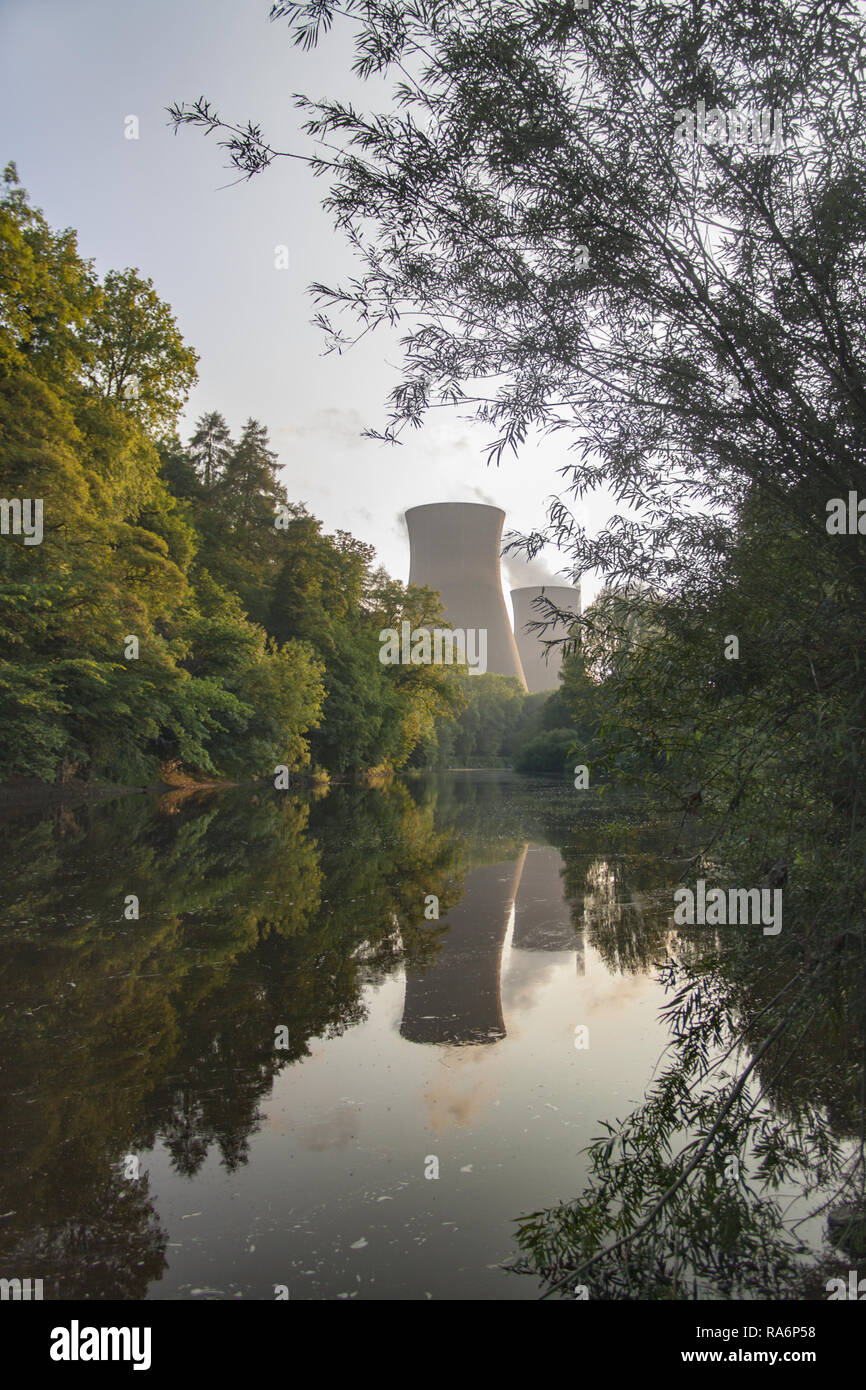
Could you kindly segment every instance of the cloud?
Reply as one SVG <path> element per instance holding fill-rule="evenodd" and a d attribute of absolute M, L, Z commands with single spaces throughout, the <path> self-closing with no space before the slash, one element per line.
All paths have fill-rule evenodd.
<path fill-rule="evenodd" d="M 557 573 L 551 560 L 546 559 L 542 554 L 529 560 L 519 552 L 510 552 L 502 557 L 502 568 L 508 582 L 508 587 L 513 589 L 541 585 L 567 585 L 569 581 L 568 577 Z"/>
<path fill-rule="evenodd" d="M 476 485 L 470 489 L 472 493 L 478 500 L 487 505 L 499 506 L 498 502 L 486 492 Z"/>
<path fill-rule="evenodd" d="M 517 1023 L 517 1014 L 530 1010 L 561 966 L 561 955 L 521 950 L 513 950 L 510 955 L 507 974 L 502 985 L 503 1009 L 510 1022 Z"/>
<path fill-rule="evenodd" d="M 332 1110 L 317 1121 L 306 1126 L 298 1136 L 300 1147 L 317 1152 L 326 1151 L 330 1149 L 346 1149 L 352 1141 L 356 1141 L 360 1119 L 360 1106 L 341 1101 Z"/>
<path fill-rule="evenodd" d="M 485 1111 L 491 1107 L 496 1097 L 498 1084 L 493 1077 L 467 1077 L 465 1073 L 452 1079 L 446 1076 L 437 1077 L 425 1088 L 424 1097 L 428 1110 L 428 1127 L 438 1134 L 454 1129 L 465 1128 L 477 1122 Z M 454 1072 L 459 1064 L 456 1050 L 449 1050 L 447 1066 Z M 480 1050 L 486 1058 L 485 1048 Z"/>
<path fill-rule="evenodd" d="M 367 425 L 358 410 L 333 407 L 316 410 L 305 423 L 295 423 L 279 427 L 271 433 L 278 445 L 282 441 L 290 442 L 300 439 L 308 439 L 323 436 L 354 446 L 366 445 L 370 442 L 361 438 L 362 432 Z"/>

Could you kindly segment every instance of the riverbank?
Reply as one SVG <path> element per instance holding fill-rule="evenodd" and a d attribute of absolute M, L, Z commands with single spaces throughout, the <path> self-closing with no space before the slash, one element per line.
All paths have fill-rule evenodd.
<path fill-rule="evenodd" d="M 60 783 L 48 783 L 35 779 L 18 779 L 0 786 L 0 815 L 45 810 L 61 807 L 76 807 L 91 804 L 98 804 L 114 798 L 181 790 L 202 791 L 225 789 L 239 784 L 227 781 L 160 780 L 151 784 L 128 785 L 98 781 L 71 780 Z"/>
<path fill-rule="evenodd" d="M 48 783 L 35 778 L 20 778 L 0 785 L 0 816 L 65 807 L 72 808 L 90 804 L 97 804 L 120 796 L 156 794 L 194 794 L 221 791 L 244 786 L 271 786 L 270 778 L 252 778 L 239 781 L 224 779 L 196 779 L 176 769 L 167 770 L 156 782 L 134 785 L 72 778 L 64 782 Z M 290 788 L 326 788 L 331 785 L 351 785 L 380 786 L 394 778 L 394 770 L 377 767 L 359 772 L 332 776 L 308 769 L 290 773 Z"/>

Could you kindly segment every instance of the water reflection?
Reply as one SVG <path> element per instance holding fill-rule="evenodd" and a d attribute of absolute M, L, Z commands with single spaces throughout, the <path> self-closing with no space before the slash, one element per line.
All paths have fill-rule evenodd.
<path fill-rule="evenodd" d="M 400 1031 L 403 1037 L 417 1043 L 462 1045 L 495 1042 L 506 1034 L 501 1002 L 500 977 L 503 945 L 510 922 L 524 854 L 513 863 L 499 863 L 473 869 L 465 878 L 462 900 L 446 915 L 438 958 L 426 967 L 407 969 L 405 1001 Z"/>
<path fill-rule="evenodd" d="M 523 952 L 574 952 L 578 977 L 585 974 L 583 906 L 579 899 L 566 897 L 565 864 L 561 851 L 551 846 L 527 842 L 513 860 L 472 869 L 465 878 L 462 898 L 441 923 L 443 936 L 436 959 L 425 967 L 407 969 L 404 1010 L 400 1030 L 402 1036 L 416 1043 L 462 1045 L 490 1043 L 507 1036 L 501 996 L 502 957 L 508 930 L 512 926 L 511 950 Z"/>
<path fill-rule="evenodd" d="M 386 1297 L 390 1260 L 399 1297 L 460 1289 L 459 1296 L 532 1297 L 531 1281 L 507 1280 L 497 1265 L 511 1250 L 511 1219 L 519 1210 L 576 1186 L 574 1096 L 580 1094 L 588 1133 L 626 1072 L 614 1046 L 578 1084 L 571 1038 L 584 986 L 614 998 L 618 970 L 641 971 L 658 950 L 676 870 L 662 866 L 650 828 L 618 852 L 589 800 L 579 819 L 567 790 L 490 774 L 416 779 L 379 789 L 334 788 L 324 798 L 232 791 L 205 797 L 123 797 L 110 804 L 8 819 L 0 963 L 0 1138 L 5 1156 L 0 1214 L 0 1275 L 42 1277 L 49 1298 L 182 1297 L 215 1281 L 248 1297 L 272 1297 L 268 1281 L 285 1282 L 287 1229 L 300 1284 L 291 1297 L 339 1297 L 343 1286 L 341 1218 L 352 1228 L 370 1205 L 383 1242 L 366 1297 Z M 645 1037 L 625 1065 L 637 1088 L 658 1052 L 657 986 L 645 979 L 629 1004 Z M 254 1259 L 231 1214 L 241 1202 L 251 1225 L 267 1210 L 274 1223 L 273 1269 L 263 1236 Z M 501 992 L 506 960 L 514 983 L 523 963 L 534 973 L 534 990 Z M 435 1143 L 448 1180 L 425 1182 L 422 1162 Z M 639 890 L 646 900 L 640 919 L 617 913 L 617 897 L 633 903 Z M 441 921 L 423 919 L 427 895 L 439 895 Z M 123 916 L 129 894 L 139 898 L 139 920 Z M 599 862 L 616 866 L 601 892 Z"/>
<path fill-rule="evenodd" d="M 585 974 L 585 954 L 581 898 L 575 895 L 568 896 L 564 879 L 565 863 L 559 850 L 549 846 L 527 844 L 516 908 L 513 947 L 520 950 L 533 951 L 575 951 L 578 977 Z"/>

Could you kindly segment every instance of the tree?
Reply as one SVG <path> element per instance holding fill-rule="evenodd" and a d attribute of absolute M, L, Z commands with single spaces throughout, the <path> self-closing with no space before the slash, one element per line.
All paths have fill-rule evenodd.
<path fill-rule="evenodd" d="M 339 529 L 333 536 L 323 534 L 321 522 L 309 515 L 304 507 L 294 505 L 285 528 L 278 531 L 283 562 L 274 582 L 267 627 L 280 642 L 290 635 L 308 642 L 325 664 L 327 692 L 321 724 L 312 737 L 313 754 L 326 768 L 340 772 L 378 766 L 403 767 L 416 745 L 432 731 L 434 720 L 459 707 L 460 697 L 440 666 L 382 666 L 378 632 L 408 619 L 412 627 L 433 619 L 440 608 L 430 591 L 407 588 L 372 568 L 373 548 Z"/>
<path fill-rule="evenodd" d="M 17 369 L 29 370 L 56 388 L 76 378 L 84 356 L 83 330 L 99 299 L 98 284 L 90 263 L 82 260 L 78 253 L 75 233 L 69 229 L 60 233 L 52 232 L 40 211 L 32 207 L 18 177 L 15 164 L 11 162 L 3 170 L 3 189 L 0 205 L 0 368 L 4 376 Z"/>
<path fill-rule="evenodd" d="M 247 616 L 239 597 L 220 588 L 197 563 L 196 552 L 209 535 L 197 529 L 203 490 L 175 437 L 153 440 L 156 423 L 171 421 L 195 359 L 177 335 L 170 312 L 133 273 L 107 278 L 104 295 L 77 254 L 73 233 L 52 234 L 18 186 L 12 170 L 0 208 L 0 237 L 8 253 L 0 286 L 0 493 L 7 498 L 39 499 L 44 508 L 43 536 L 37 545 L 4 533 L 0 547 L 0 718 L 3 728 L 0 775 L 58 780 L 76 774 L 122 781 L 155 780 L 163 763 L 182 761 L 191 772 L 269 774 L 278 761 L 301 767 L 310 759 L 307 732 L 318 720 L 324 695 L 321 664 L 308 646 L 296 641 L 275 642 Z M 267 510 L 248 467 L 247 511 Z M 274 546 L 274 530 L 257 523 Z"/>
<path fill-rule="evenodd" d="M 247 420 L 239 442 L 232 444 L 222 416 L 216 413 L 203 417 L 189 447 L 202 476 L 204 490 L 194 511 L 203 539 L 208 569 L 226 588 L 239 594 L 249 617 L 267 627 L 275 585 L 285 553 L 284 532 L 277 528 L 278 508 L 286 506 L 288 497 L 277 476 L 277 456 L 269 449 L 267 428 L 257 420 Z M 300 633 L 281 632 L 280 640 Z"/>
<path fill-rule="evenodd" d="M 189 502 L 200 497 L 202 485 L 193 462 L 177 434 L 173 432 L 162 436 L 157 442 L 160 461 L 160 473 L 172 495 L 185 502 Z"/>
<path fill-rule="evenodd" d="M 573 751 L 575 740 L 575 732 L 569 728 L 553 728 L 536 735 L 527 741 L 520 749 L 515 761 L 516 771 L 528 773 L 538 773 L 562 777 L 573 760 Z"/>
<path fill-rule="evenodd" d="M 324 653 L 332 646 L 331 629 L 335 622 L 344 622 L 360 611 L 367 574 L 373 558 L 373 548 L 341 531 L 332 536 L 323 534 L 321 522 L 311 516 L 303 506 L 295 505 L 289 509 L 289 518 L 284 528 L 278 532 L 281 563 L 275 582 L 268 627 L 280 640 L 291 634 L 312 642 Z"/>
<path fill-rule="evenodd" d="M 170 308 L 158 298 L 150 279 L 142 279 L 134 269 L 107 272 L 98 306 L 89 318 L 85 339 L 87 354 L 87 383 L 104 399 L 116 401 L 150 433 L 173 426 L 196 378 L 197 354 L 183 342 Z"/>
<path fill-rule="evenodd" d="M 708 572 L 724 533 L 715 513 L 731 516 L 756 484 L 822 546 L 826 498 L 866 484 L 858 434 L 866 404 L 860 288 L 865 219 L 859 174 L 865 125 L 858 84 L 866 50 L 856 7 L 846 0 L 830 9 L 795 0 L 769 10 L 657 0 L 580 11 L 554 0 L 402 7 L 352 1 L 342 9 L 355 26 L 356 67 L 362 77 L 395 77 L 393 107 L 369 117 L 340 102 L 303 101 L 309 134 L 329 145 L 330 156 L 310 155 L 313 170 L 331 181 L 325 203 L 361 260 L 361 277 L 345 290 L 315 286 L 318 299 L 356 315 L 365 331 L 412 313 L 387 439 L 420 422 L 429 406 L 456 402 L 499 431 L 489 448 L 494 460 L 535 431 L 567 431 L 575 437 L 569 489 L 578 496 L 602 482 L 642 514 L 636 523 L 620 519 L 591 541 L 563 501 L 553 507 L 549 539 L 571 546 L 576 568 L 601 567 L 609 579 L 684 586 Z M 717 111 L 757 108 L 778 114 L 785 140 L 779 152 L 675 142 L 683 114 L 700 101 Z M 204 100 L 171 108 L 174 121 L 222 133 L 231 165 L 251 178 L 281 156 L 256 127 L 227 124 Z M 275 3 L 273 17 L 287 19 L 296 44 L 310 48 L 333 26 L 336 7 Z M 852 546 L 844 564 L 863 579 L 863 547 Z M 322 316 L 322 328 L 341 347 L 348 339 Z"/>
<path fill-rule="evenodd" d="M 680 1297 L 698 1261 L 722 1290 L 751 1269 L 758 1289 L 774 1289 L 797 1250 L 772 1238 L 782 1215 L 772 1202 L 718 1183 L 708 1140 L 738 1146 L 770 1189 L 792 1171 L 791 1146 L 809 1157 L 814 1177 L 861 1190 L 864 1159 L 862 1081 L 851 1164 L 837 1163 L 831 1138 L 800 1096 L 790 1132 L 768 1111 L 756 1081 L 768 1088 L 818 1014 L 852 1017 L 860 1057 L 866 1013 L 863 955 L 866 737 L 861 653 L 866 645 L 866 533 L 833 534 L 826 522 L 833 500 L 866 497 L 866 327 L 862 291 L 866 243 L 866 46 L 859 7 L 847 0 L 828 6 L 789 0 L 768 8 L 729 0 L 632 0 L 580 10 L 566 0 L 490 0 L 395 7 L 385 0 L 279 2 L 271 12 L 309 49 L 343 17 L 353 26 L 357 74 L 395 82 L 388 109 L 366 113 L 339 101 L 304 102 L 314 171 L 329 182 L 325 205 L 355 251 L 360 269 L 347 287 L 315 286 L 323 332 L 339 350 L 377 326 L 404 322 L 403 365 L 380 437 L 395 442 L 432 409 L 454 404 L 489 426 L 492 461 L 538 432 L 562 436 L 571 450 L 564 495 L 552 503 L 547 528 L 524 538 L 530 555 L 548 541 L 571 554 L 575 577 L 599 569 L 616 598 L 583 623 L 587 664 L 617 716 L 612 742 L 634 773 L 680 795 L 693 778 L 713 819 L 706 844 L 749 882 L 766 854 L 796 867 L 788 918 L 809 945 L 779 951 L 774 991 L 764 1001 L 744 953 L 688 977 L 671 1006 L 675 1058 L 639 1112 L 595 1148 L 592 1189 L 579 1203 L 528 1219 L 522 1234 L 532 1270 L 563 1291 L 588 1267 L 616 1297 Z M 231 165 L 250 178 L 283 156 L 255 126 L 225 123 L 206 101 L 172 108 L 173 120 L 220 134 Z M 580 499 L 601 484 L 628 510 L 591 538 L 578 520 Z M 716 1077 L 708 1047 L 731 1049 L 731 1074 Z M 769 119 L 770 144 L 747 138 L 757 116 Z M 725 651 L 729 635 L 740 635 L 741 657 Z"/>
<path fill-rule="evenodd" d="M 209 491 L 221 480 L 231 457 L 234 447 L 228 426 L 223 416 L 217 412 L 210 412 L 201 416 L 196 423 L 195 431 L 190 440 L 188 448 L 189 457 L 200 478 L 205 489 Z"/>
<path fill-rule="evenodd" d="M 548 527 L 525 538 L 530 556 L 545 541 L 571 553 L 575 577 L 599 569 L 620 603 L 615 668 L 609 696 L 627 713 L 636 769 L 670 784 L 673 766 L 717 790 L 717 807 L 740 839 L 747 828 L 732 819 L 765 796 L 762 772 L 790 758 L 793 709 L 806 742 L 797 761 L 813 800 L 823 801 L 829 717 L 839 738 L 835 799 L 849 839 L 860 833 L 865 756 L 861 653 L 866 637 L 866 541 L 862 534 L 832 535 L 825 524 L 831 499 L 866 496 L 866 326 L 861 288 L 866 249 L 864 38 L 858 7 L 847 0 L 829 7 L 793 0 L 769 8 L 719 1 L 638 0 L 580 10 L 558 0 L 488 0 L 395 8 L 384 0 L 351 0 L 343 7 L 317 2 L 273 5 L 300 47 L 312 48 L 341 17 L 353 25 L 356 72 L 394 85 L 391 104 L 370 114 L 341 102 L 303 100 L 312 169 L 329 183 L 325 204 L 355 251 L 360 270 L 347 287 L 313 286 L 326 339 L 339 349 L 377 326 L 404 323 L 404 361 L 382 438 L 395 441 L 433 408 L 455 405 L 490 426 L 493 461 L 540 431 L 568 439 L 567 492 L 551 506 Z M 218 134 L 231 166 L 251 178 L 285 156 L 255 125 L 226 122 L 204 99 L 172 108 L 172 120 Z M 737 596 L 736 554 L 753 556 L 762 539 L 773 544 L 786 612 L 785 641 L 754 588 Z M 725 634 L 700 626 L 725 612 L 771 647 L 764 667 L 716 663 Z M 601 484 L 632 510 L 590 538 L 573 504 Z M 701 684 L 740 692 L 739 703 L 702 702 L 685 716 L 681 692 Z M 654 625 L 646 646 L 629 646 L 627 605 Z M 741 118 L 748 114 L 771 117 L 770 144 L 752 140 Z M 729 720 L 722 746 L 712 736 L 722 712 Z M 745 703 L 750 716 L 736 724 L 730 714 Z M 692 743 L 685 761 L 672 744 Z M 609 660 L 596 640 L 593 659 Z"/>
<path fill-rule="evenodd" d="M 254 521 L 264 525 L 273 532 L 277 506 L 286 500 L 286 495 L 277 478 L 278 456 L 269 448 L 268 431 L 264 424 L 249 418 L 244 427 L 239 442 L 231 451 L 225 463 L 220 480 L 221 497 L 232 518 L 234 528 L 247 527 Z"/>

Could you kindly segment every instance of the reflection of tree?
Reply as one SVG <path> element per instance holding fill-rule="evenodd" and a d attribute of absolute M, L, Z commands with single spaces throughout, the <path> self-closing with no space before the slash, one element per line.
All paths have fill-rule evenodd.
<path fill-rule="evenodd" d="M 160 1278 L 166 1267 L 164 1252 L 167 1238 L 148 1199 L 146 1180 L 128 1181 L 113 1168 L 81 1175 L 74 1210 L 68 1210 L 69 1196 L 67 1192 L 56 1193 L 53 1207 L 43 1212 L 43 1218 L 4 1253 L 3 1265 L 12 1272 L 42 1278 L 44 1299 L 143 1299 L 149 1283 Z M 73 1177 L 66 1173 L 64 1187 Z"/>
<path fill-rule="evenodd" d="M 410 788 L 428 804 L 436 803 L 437 817 L 457 819 L 465 852 L 472 863 L 489 862 L 498 843 L 503 860 L 528 839 L 557 848 L 564 862 L 563 892 L 572 909 L 572 924 L 576 933 L 586 928 L 586 936 L 611 972 L 642 973 L 667 956 L 673 889 L 680 881 L 682 860 L 671 860 L 666 824 L 658 818 L 649 821 L 631 800 L 599 799 L 549 779 L 515 778 L 512 774 L 493 771 L 478 778 L 450 774 L 410 783 Z"/>
<path fill-rule="evenodd" d="M 310 1039 L 342 1033 L 364 1017 L 364 989 L 401 965 L 416 970 L 437 958 L 445 932 L 422 918 L 424 897 L 436 893 L 443 913 L 460 901 L 469 869 L 508 860 L 530 839 L 559 849 L 574 917 L 610 968 L 637 972 L 664 958 L 672 896 L 682 866 L 664 859 L 664 829 L 590 799 L 576 809 L 569 789 L 493 776 L 488 779 L 414 778 L 379 789 L 332 788 L 326 796 L 299 798 L 240 790 L 174 801 L 159 814 L 144 797 L 14 822 L 5 828 L 7 872 L 0 881 L 0 964 L 3 1182 L 0 1275 L 45 1277 L 46 1296 L 139 1297 L 164 1268 L 165 1239 L 149 1202 L 146 1173 L 138 1183 L 120 1177 L 123 1156 L 163 1143 L 178 1172 L 192 1177 L 211 1154 L 231 1171 L 244 1162 L 262 1103 L 279 1071 L 307 1055 Z M 676 978 L 683 991 L 671 1014 L 673 1050 L 642 1105 L 593 1154 L 593 1187 L 576 1203 L 539 1217 L 525 1231 L 525 1251 L 554 1281 L 620 1238 L 610 1225 L 625 1208 L 637 1223 L 682 1175 L 696 1149 L 686 1146 L 718 1125 L 711 1148 L 639 1239 L 595 1264 L 585 1281 L 615 1297 L 686 1297 L 693 1277 L 707 1290 L 791 1293 L 797 1286 L 795 1242 L 785 1236 L 777 1195 L 755 1191 L 756 1174 L 831 1192 L 857 1170 L 865 1007 L 853 933 L 790 930 L 780 936 L 681 934 L 676 956 L 694 968 Z M 724 1158 L 738 1154 L 750 1186 L 724 1179 Z M 122 903 L 129 892 L 140 897 L 141 919 L 126 921 Z M 289 1050 L 274 1048 L 277 1025 L 288 1028 Z M 739 1040 L 726 1065 L 713 1069 L 719 1052 Z M 754 1060 L 740 1094 L 731 1093 Z M 626 907 L 639 899 L 642 921 Z"/>
<path fill-rule="evenodd" d="M 670 929 L 674 886 L 682 881 L 683 863 L 669 858 L 671 842 L 662 823 L 645 824 L 634 805 L 587 801 L 577 822 L 562 811 L 562 797 L 546 796 L 540 818 L 546 839 L 559 847 L 566 863 L 566 894 L 586 917 L 587 935 L 610 970 L 642 971 L 675 955 L 680 964 L 664 971 L 670 985 L 679 986 L 668 1012 L 670 1053 L 641 1106 L 613 1125 L 590 1151 L 592 1178 L 580 1198 L 520 1221 L 521 1269 L 546 1280 L 547 1290 L 568 1296 L 579 1281 L 591 1284 L 594 1297 L 639 1298 L 750 1297 L 826 1297 L 825 1279 L 846 1272 L 850 1259 L 843 1253 L 819 1260 L 799 1240 L 803 1207 L 787 1212 L 791 1192 L 800 1193 L 812 1209 L 849 1203 L 861 1231 L 866 1207 L 866 1158 L 863 1147 L 862 1059 L 866 1050 L 866 994 L 860 933 L 821 919 L 820 903 L 800 903 L 786 893 L 786 927 L 778 938 L 765 939 L 754 929 Z M 725 1164 L 735 1156 L 742 1167 L 739 1181 L 726 1176 Z"/>
<path fill-rule="evenodd" d="M 630 1299 L 712 1297 L 824 1297 L 823 1281 L 848 1269 L 848 1256 L 817 1260 L 799 1235 L 807 1211 L 824 1212 L 845 1197 L 859 1229 L 865 1205 L 861 1061 L 864 1048 L 864 980 L 840 965 L 838 952 L 792 934 L 786 942 L 764 941 L 749 927 L 710 941 L 688 966 L 667 968 L 668 983 L 676 992 L 665 1010 L 672 1034 L 667 1060 L 639 1108 L 612 1125 L 590 1148 L 592 1179 L 579 1199 L 521 1221 L 519 1239 L 525 1257 L 519 1268 L 545 1278 L 548 1292 L 568 1295 L 575 1282 L 591 1282 L 596 1296 Z M 798 1193 L 810 1202 L 790 1212 L 789 1194 Z"/>
<path fill-rule="evenodd" d="M 646 932 L 642 914 L 633 902 L 623 902 L 625 888 L 623 864 L 596 858 L 590 865 L 586 873 L 584 905 L 584 920 L 589 940 L 599 952 L 609 969 L 623 972 L 639 970 L 646 966 Z"/>
<path fill-rule="evenodd" d="M 769 1062 L 759 1068 L 764 1093 L 780 1112 L 793 1121 L 819 1109 L 825 1113 L 827 1126 L 838 1136 L 853 1139 L 860 1135 L 863 1113 L 863 1059 L 866 1048 L 866 988 L 860 951 L 855 936 L 838 935 L 828 946 L 820 937 L 783 931 L 769 950 L 765 948 L 756 959 L 754 950 L 733 952 L 728 969 L 735 982 L 738 1018 L 749 1019 L 772 1011 L 773 1000 L 786 983 L 805 969 L 812 976 L 815 992 L 808 1013 L 803 1019 L 803 1045 L 792 1048 L 783 1068 Z M 755 1027 L 746 1034 L 750 1047 L 759 1047 L 765 1030 Z"/>
<path fill-rule="evenodd" d="M 162 1269 L 163 1240 L 147 1201 L 146 1178 L 133 1183 L 117 1176 L 121 1159 L 163 1141 L 178 1171 L 191 1177 L 214 1148 L 229 1171 L 244 1162 L 261 1103 L 279 1069 L 306 1055 L 310 1037 L 340 1033 L 363 1018 L 362 988 L 407 959 L 425 960 L 438 949 L 436 935 L 421 928 L 426 893 L 454 894 L 460 868 L 449 826 L 434 827 L 434 813 L 397 785 L 378 791 L 335 791 L 321 799 L 238 792 L 175 800 L 156 812 L 141 798 L 14 823 L 7 831 L 8 859 L 18 870 L 0 882 L 5 941 L 0 963 L 2 999 L 16 1001 L 0 1017 L 5 1093 L 0 1112 L 0 1139 L 9 1158 L 4 1196 L 2 1272 L 12 1278 L 32 1257 L 51 1270 L 56 1296 L 138 1297 Z M 124 899 L 133 892 L 141 901 L 138 921 L 123 916 Z M 289 1028 L 289 1050 L 275 1049 L 276 1026 Z"/>

